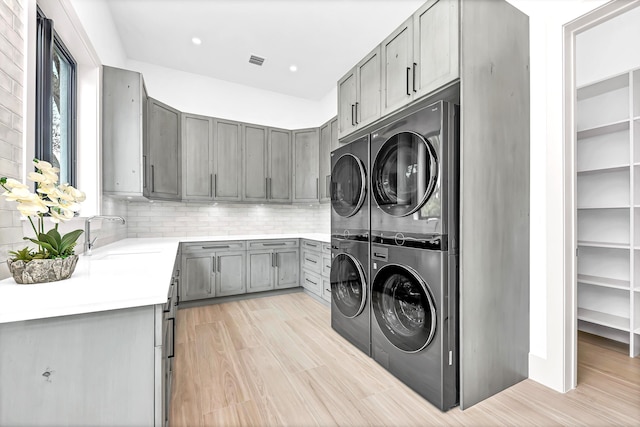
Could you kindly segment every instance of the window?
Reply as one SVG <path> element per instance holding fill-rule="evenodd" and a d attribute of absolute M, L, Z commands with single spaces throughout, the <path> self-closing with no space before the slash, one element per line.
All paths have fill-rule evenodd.
<path fill-rule="evenodd" d="M 46 18 L 38 8 L 37 23 L 36 100 L 36 143 L 35 152 L 36 158 L 47 161 L 60 169 L 60 181 L 76 186 L 76 92 L 76 63 L 62 41 L 54 31 L 53 21 Z"/>

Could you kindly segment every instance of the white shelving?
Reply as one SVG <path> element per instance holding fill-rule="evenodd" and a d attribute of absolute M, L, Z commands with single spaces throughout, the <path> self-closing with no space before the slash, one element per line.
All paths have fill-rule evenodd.
<path fill-rule="evenodd" d="M 633 357 L 640 353 L 640 68 L 580 87 L 577 91 L 577 136 L 576 157 L 577 209 L 577 236 L 578 254 L 577 271 L 579 328 L 629 344 L 629 354 Z"/>

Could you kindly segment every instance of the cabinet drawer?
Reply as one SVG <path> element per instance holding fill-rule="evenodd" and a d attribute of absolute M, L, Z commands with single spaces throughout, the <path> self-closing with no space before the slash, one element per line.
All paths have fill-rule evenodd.
<path fill-rule="evenodd" d="M 322 243 L 322 252 L 325 253 L 330 254 L 331 250 L 331 244 L 329 243 Z"/>
<path fill-rule="evenodd" d="M 307 269 L 315 273 L 321 274 L 321 254 L 302 249 L 302 255 L 301 264 L 302 268 Z"/>
<path fill-rule="evenodd" d="M 331 266 L 331 256 L 326 254 L 323 254 L 322 258 L 321 273 L 323 277 L 329 278 L 330 274 Z"/>
<path fill-rule="evenodd" d="M 309 271 L 303 270 L 302 275 L 302 286 L 307 290 L 319 296 L 323 295 L 322 294 L 322 282 L 320 276 Z"/>
<path fill-rule="evenodd" d="M 303 239 L 302 242 L 302 246 L 303 248 L 313 250 L 318 252 L 322 250 L 322 246 L 321 242 L 311 240 L 307 240 Z"/>
<path fill-rule="evenodd" d="M 248 249 L 271 249 L 290 248 L 299 246 L 298 239 L 294 239 L 290 240 L 268 240 L 248 241 Z"/>
<path fill-rule="evenodd" d="M 236 250 L 246 250 L 246 242 L 242 241 L 215 241 L 213 242 L 201 242 L 183 243 L 181 248 L 183 254 L 187 253 L 191 253 L 203 251 L 213 251 Z"/>
<path fill-rule="evenodd" d="M 328 302 L 331 302 L 331 291 L 330 280 L 327 278 L 322 278 L 322 295 L 321 293 L 322 298 Z"/>

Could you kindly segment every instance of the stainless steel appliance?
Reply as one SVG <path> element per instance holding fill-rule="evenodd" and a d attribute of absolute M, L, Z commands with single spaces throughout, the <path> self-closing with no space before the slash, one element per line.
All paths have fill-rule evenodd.
<path fill-rule="evenodd" d="M 369 240 L 358 240 L 332 237 L 331 244 L 332 261 L 330 274 L 331 292 L 332 299 L 331 304 L 331 324 L 333 329 L 367 355 L 371 355 L 370 319 L 369 267 Z"/>

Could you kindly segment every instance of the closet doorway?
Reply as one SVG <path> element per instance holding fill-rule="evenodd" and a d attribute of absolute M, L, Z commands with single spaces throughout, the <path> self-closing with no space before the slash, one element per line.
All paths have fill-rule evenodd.
<path fill-rule="evenodd" d="M 640 353 L 640 51 L 636 48 L 640 36 L 640 1 L 617 0 L 612 1 L 565 26 L 565 213 L 566 236 L 565 251 L 565 281 L 570 288 L 566 298 L 573 295 L 574 321 L 572 345 L 574 381 L 578 381 L 578 336 L 581 335 L 581 345 L 600 344 L 627 353 L 629 357 L 638 357 Z"/>

